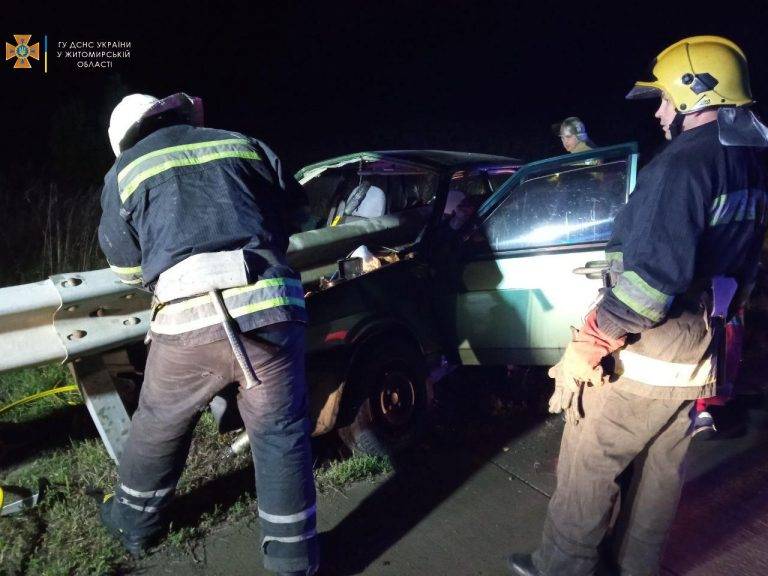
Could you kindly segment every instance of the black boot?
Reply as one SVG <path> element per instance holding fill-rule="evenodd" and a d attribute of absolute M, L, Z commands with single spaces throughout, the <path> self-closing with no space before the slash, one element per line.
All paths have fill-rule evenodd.
<path fill-rule="evenodd" d="M 118 539 L 122 546 L 133 556 L 137 558 L 142 556 L 158 539 L 162 531 L 159 525 L 151 527 L 147 529 L 133 530 L 128 530 L 125 522 L 121 521 L 120 515 L 113 510 L 115 502 L 114 496 L 102 503 L 100 510 L 100 518 L 101 522 L 110 535 Z"/>
<path fill-rule="evenodd" d="M 518 576 L 543 576 L 542 573 L 534 566 L 531 554 L 511 554 L 507 559 L 507 566 L 511 574 Z"/>

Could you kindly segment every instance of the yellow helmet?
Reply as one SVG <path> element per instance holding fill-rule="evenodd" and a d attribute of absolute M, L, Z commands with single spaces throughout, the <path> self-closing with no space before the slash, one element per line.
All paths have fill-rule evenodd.
<path fill-rule="evenodd" d="M 652 67 L 652 81 L 637 81 L 633 88 L 627 95 L 627 99 L 658 97 L 663 93 L 669 97 L 678 112 L 685 114 L 713 106 L 739 106 L 751 104 L 753 100 L 750 89 L 746 56 L 736 44 L 725 38 L 717 36 L 694 36 L 678 41 L 661 52 L 654 61 Z"/>

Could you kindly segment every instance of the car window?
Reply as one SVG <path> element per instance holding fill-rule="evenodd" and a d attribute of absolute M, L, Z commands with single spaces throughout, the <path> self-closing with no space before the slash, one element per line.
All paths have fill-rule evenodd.
<path fill-rule="evenodd" d="M 487 189 L 484 182 L 484 176 L 479 173 L 468 173 L 464 171 L 457 171 L 452 177 L 450 183 L 449 190 L 458 192 L 466 196 L 479 196 L 487 194 Z"/>
<path fill-rule="evenodd" d="M 489 192 L 485 182 L 486 176 L 493 192 L 511 176 L 520 167 L 517 165 L 510 166 L 485 169 L 481 171 L 468 171 L 462 170 L 455 172 L 452 176 L 450 183 L 449 190 L 458 192 L 466 196 L 486 196 Z"/>
<path fill-rule="evenodd" d="M 492 250 L 496 252 L 605 241 L 609 240 L 615 215 L 626 202 L 628 169 L 626 160 L 618 160 L 602 164 L 565 166 L 557 173 L 536 176 L 522 182 L 499 206 L 483 224 L 484 233 Z"/>
<path fill-rule="evenodd" d="M 384 191 L 387 199 L 387 213 L 396 213 L 408 209 L 426 205 L 433 201 L 436 193 L 438 179 L 436 174 L 428 173 L 414 174 L 372 175 L 371 178 L 378 182 Z"/>
<path fill-rule="evenodd" d="M 312 225 L 308 229 L 341 224 L 359 219 L 368 219 L 416 208 L 430 204 L 434 200 L 437 189 L 438 177 L 435 173 L 415 169 L 409 166 L 399 166 L 390 162 L 383 166 L 379 163 L 346 166 L 327 170 L 320 175 L 305 182 L 304 187 L 309 200 Z"/>
<path fill-rule="evenodd" d="M 310 180 L 303 184 L 309 203 L 309 207 L 310 217 L 307 229 L 312 229 L 325 227 L 331 205 L 338 201 L 337 198 L 349 192 L 345 177 L 343 173 L 339 171 L 327 171 L 321 175 Z"/>
<path fill-rule="evenodd" d="M 520 165 L 510 165 L 486 168 L 472 171 L 466 170 L 460 170 L 454 173 L 451 179 L 446 203 L 443 216 L 452 220 L 452 226 L 458 226 L 468 219 L 476 210 L 479 205 L 494 191 L 505 182 L 517 171 Z"/>

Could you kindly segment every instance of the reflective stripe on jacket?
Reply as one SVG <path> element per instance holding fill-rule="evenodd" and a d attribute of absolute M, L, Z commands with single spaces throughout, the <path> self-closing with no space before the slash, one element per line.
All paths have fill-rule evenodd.
<path fill-rule="evenodd" d="M 284 175 L 278 158 L 267 146 L 257 140 L 234 132 L 176 124 L 153 132 L 122 153 L 106 176 L 102 196 L 102 216 L 99 228 L 99 242 L 111 267 L 121 281 L 131 284 L 142 284 L 151 289 L 161 273 L 189 257 L 198 254 L 243 249 L 250 285 L 225 291 L 225 303 L 242 331 L 285 321 L 307 321 L 299 276 L 284 263 L 289 236 L 295 230 L 307 198 L 293 177 Z M 223 329 L 215 324 L 212 305 L 205 295 L 156 307 L 152 324 L 152 334 L 167 340 L 195 343 L 203 343 L 226 337 Z"/>
<path fill-rule="evenodd" d="M 715 368 L 712 356 L 707 356 L 698 363 L 688 363 L 666 362 L 625 349 L 616 353 L 616 374 L 622 377 L 652 386 L 679 387 L 702 387 L 714 382 Z"/>
<path fill-rule="evenodd" d="M 261 322 L 282 313 L 296 320 L 305 320 L 305 308 L 303 287 L 299 279 L 292 277 L 276 277 L 261 280 L 246 286 L 226 289 L 222 291 L 223 300 L 228 313 L 240 326 L 240 331 L 247 331 L 272 322 Z M 198 296 L 171 303 L 157 306 L 152 318 L 151 327 L 153 334 L 159 335 L 176 336 L 218 325 L 221 321 L 208 294 Z"/>

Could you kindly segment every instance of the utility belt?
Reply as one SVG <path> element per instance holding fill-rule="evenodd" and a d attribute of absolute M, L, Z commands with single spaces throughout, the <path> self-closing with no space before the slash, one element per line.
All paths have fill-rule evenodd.
<path fill-rule="evenodd" d="M 286 265 L 285 259 L 272 250 L 265 249 L 249 250 L 247 254 L 242 249 L 238 250 L 196 254 L 187 258 L 161 273 L 154 289 L 154 296 L 158 303 L 163 304 L 208 293 L 212 290 L 223 290 L 247 285 L 249 277 L 256 277 L 258 273 L 272 266 Z"/>
<path fill-rule="evenodd" d="M 664 322 L 641 333 L 636 340 L 614 354 L 615 372 L 618 376 L 653 386 L 672 387 L 700 387 L 715 383 L 721 387 L 726 385 L 726 325 L 729 315 L 729 310 L 737 285 L 734 278 L 719 276 L 707 281 L 703 280 L 694 282 L 684 294 L 678 296 Z"/>
<path fill-rule="evenodd" d="M 242 250 L 197 254 L 189 257 L 160 274 L 154 292 L 151 327 L 155 334 L 176 335 L 222 323 L 221 316 L 215 305 L 215 293 L 219 294 L 229 315 L 233 320 L 248 314 L 276 314 L 276 309 L 288 307 L 304 308 L 303 290 L 300 279 L 293 277 L 283 258 L 271 250 L 249 251 L 246 256 Z M 252 268 L 261 271 L 271 268 L 279 270 L 283 265 L 287 274 L 273 277 L 264 277 L 254 282 L 249 282 Z"/>

